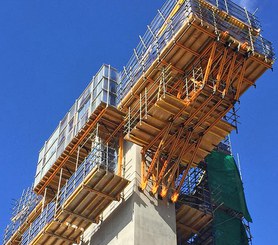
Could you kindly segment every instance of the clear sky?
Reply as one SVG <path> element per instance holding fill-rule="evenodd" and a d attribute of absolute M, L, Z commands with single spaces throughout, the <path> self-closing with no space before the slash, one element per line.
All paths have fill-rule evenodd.
<path fill-rule="evenodd" d="M 79 95 L 90 81 L 92 77 L 103 63 L 108 63 L 120 70 L 127 62 L 139 40 L 138 35 L 142 35 L 155 14 L 157 9 L 163 4 L 164 0 L 120 0 L 116 1 L 68 0 L 50 0 L 46 1 L 32 0 L 0 0 L 0 77 L 1 81 L 0 94 L 0 159 L 1 167 L 0 190 L 0 233 L 1 235 L 10 217 L 12 199 L 18 198 L 24 188 L 28 187 L 33 181 L 39 150 Z M 257 89 L 252 88 L 242 97 L 241 102 L 239 134 L 232 136 L 233 142 L 233 151 L 240 154 L 243 178 L 249 210 L 255 223 L 251 226 L 255 244 L 278 244 L 276 233 L 278 229 L 277 215 L 278 199 L 277 195 L 278 185 L 278 152 L 277 148 L 278 96 L 277 72 L 274 66 L 274 72 L 268 71 L 257 83 Z M 278 43 L 278 33 L 277 29 L 278 17 L 278 2 L 268 0 L 257 2 L 252 0 L 251 10 L 259 9 L 258 14 L 263 25 L 264 36 L 272 41 L 276 48 Z M 241 1 L 248 5 L 248 1 Z"/>

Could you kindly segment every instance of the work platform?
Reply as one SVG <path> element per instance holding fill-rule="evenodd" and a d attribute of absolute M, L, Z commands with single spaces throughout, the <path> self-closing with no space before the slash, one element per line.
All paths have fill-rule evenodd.
<path fill-rule="evenodd" d="M 260 23 L 254 15 L 229 0 L 168 0 L 158 12 L 140 41 L 128 63 L 120 73 L 109 65 L 103 65 L 45 143 L 39 154 L 33 191 L 43 199 L 33 207 L 33 201 L 20 202 L 6 231 L 4 244 L 17 245 L 40 244 L 53 245 L 78 243 L 89 226 L 100 221 L 100 217 L 104 217 L 105 226 L 99 232 L 92 230 L 93 242 L 107 244 L 114 239 L 121 243 L 134 242 L 133 239 L 149 236 L 148 243 L 153 244 L 153 233 L 160 237 L 159 244 L 175 244 L 177 236 L 181 243 L 200 242 L 207 234 L 211 240 L 210 224 L 214 219 L 212 209 L 213 202 L 203 190 L 208 190 L 208 183 L 203 179 L 206 173 L 202 162 L 237 126 L 236 105 L 242 96 L 266 70 L 272 67 L 275 58 L 272 44 L 262 37 Z M 115 201 L 120 201 L 121 194 L 130 181 L 134 180 L 132 176 L 136 176 L 135 186 L 139 183 L 140 191 L 132 187 L 124 205 L 108 208 Z M 133 232 L 126 236 L 126 227 Z M 110 235 L 103 240 L 109 230 Z M 122 219 L 119 226 L 118 217 Z M 146 221 L 148 225 L 141 225 Z"/>
<path fill-rule="evenodd" d="M 266 53 L 264 43 L 257 42 L 260 37 L 257 29 L 253 29 L 251 20 L 249 25 L 232 16 L 227 18 L 210 3 L 202 0 L 198 1 L 183 1 L 170 12 L 169 17 L 156 33 L 156 52 L 152 53 L 151 48 L 140 56 L 135 49 L 135 58 L 131 62 L 132 66 L 126 68 L 123 82 L 122 98 L 117 108 L 126 113 L 125 139 L 142 146 L 142 183 L 140 187 L 144 190 L 147 186 L 148 181 L 151 182 L 153 195 L 162 187 L 161 196 L 165 197 L 171 186 L 175 186 L 175 176 L 181 171 L 185 172 L 183 180 L 190 168 L 195 166 L 211 152 L 236 126 L 236 115 L 232 115 L 232 110 L 244 92 L 250 87 L 255 85 L 256 80 L 273 64 L 270 53 Z M 172 201 L 177 201 L 180 186 L 176 186 L 173 190 Z"/>
<path fill-rule="evenodd" d="M 180 242 L 184 243 L 189 239 L 195 235 L 198 235 L 200 231 L 210 224 L 210 221 L 211 223 L 213 217 L 211 213 L 205 213 L 197 209 L 196 209 L 184 204 L 185 205 L 180 205 L 180 207 L 176 210 L 177 232 L 178 236 L 179 234 Z"/>
<path fill-rule="evenodd" d="M 85 124 L 75 137 L 71 141 L 66 148 L 55 162 L 43 177 L 35 188 L 35 192 L 42 194 L 47 187 L 57 192 L 58 185 L 59 181 L 60 171 L 63 167 L 66 171 L 63 172 L 61 186 L 63 186 L 70 177 L 76 170 L 77 166 L 85 159 L 90 151 L 91 147 L 93 141 L 92 134 L 96 129 L 97 124 L 99 125 L 99 129 L 98 133 L 101 138 L 105 141 L 109 142 L 117 137 L 119 132 L 117 131 L 121 128 L 118 126 L 123 124 L 124 114 L 120 112 L 115 108 L 101 101 L 100 103 Z M 46 194 L 51 195 L 51 191 Z"/>
<path fill-rule="evenodd" d="M 254 50 L 254 54 L 250 56 L 250 44 L 247 40 L 241 41 L 231 36 L 229 30 L 219 30 L 218 34 L 215 33 L 215 28 L 211 24 L 206 22 L 208 20 L 202 20 L 197 16 L 191 13 L 177 32 L 167 43 L 149 67 L 146 65 L 147 69 L 141 72 L 133 86 L 130 85 L 130 91 L 126 92 L 118 107 L 121 108 L 127 112 L 129 107 L 139 98 L 140 93 L 144 92 L 145 88 L 157 78 L 160 70 L 164 67 L 170 64 L 173 71 L 173 73 L 184 75 L 189 71 L 190 72 L 211 49 L 213 41 L 217 43 L 218 49 L 217 55 L 214 54 L 213 60 L 216 60 L 219 68 L 219 62 L 224 55 L 224 51 L 236 56 L 232 70 L 237 72 L 245 59 L 246 61 L 244 71 L 244 75 L 240 90 L 240 96 L 247 90 L 248 87 L 254 85 L 255 81 L 268 69 L 272 67 L 273 60 L 267 58 Z M 232 73 L 229 78 L 233 81 L 235 86 L 240 75 Z M 231 57 L 227 59 L 227 55 L 224 61 L 224 65 L 231 65 Z M 227 78 L 227 71 L 222 70 L 222 75 Z M 211 71 L 207 75 L 212 76 Z M 206 65 L 204 63 L 205 67 L 202 67 L 205 71 Z"/>
<path fill-rule="evenodd" d="M 192 245 L 195 238 L 200 236 L 203 230 L 208 228 L 211 223 L 213 219 L 213 206 L 211 202 L 211 194 L 207 182 L 207 173 L 205 169 L 199 168 L 194 168 L 188 173 L 180 192 L 181 193 L 176 204 L 175 203 L 176 211 L 176 224 L 177 230 L 178 244 L 185 244 L 189 241 L 192 241 Z"/>
<path fill-rule="evenodd" d="M 4 238 L 5 239 L 4 244 L 9 245 L 17 245 L 21 244 L 21 238 L 23 233 L 29 228 L 29 224 L 30 224 L 40 215 L 43 203 L 42 199 L 30 213 L 28 216 L 10 236 L 10 237 L 8 240 L 5 236 Z"/>
<path fill-rule="evenodd" d="M 120 194 L 127 185 L 129 181 L 108 171 L 99 165 L 90 170 L 91 167 L 84 165 L 74 177 L 75 181 L 69 180 L 65 186 L 60 191 L 58 196 L 46 206 L 39 218 L 33 223 L 29 230 L 23 236 L 23 240 L 21 244 L 42 244 L 46 245 L 57 244 L 69 244 L 78 243 L 80 237 L 86 229 L 93 223 L 98 223 L 100 220 L 100 214 L 114 201 L 120 201 Z M 82 175 L 81 171 L 88 172 L 90 173 L 84 178 Z"/>
<path fill-rule="evenodd" d="M 212 97 L 208 103 L 205 89 L 196 99 L 196 101 L 190 104 L 171 95 L 167 94 L 155 102 L 155 104 L 148 109 L 148 114 L 143 116 L 141 120 L 126 134 L 125 139 L 133 142 L 143 147 L 146 146 L 150 146 L 148 149 L 155 151 L 159 148 L 159 141 L 155 141 L 152 146 L 152 140 L 159 134 L 165 130 L 171 122 L 169 122 L 169 119 L 176 118 L 170 129 L 168 135 L 165 139 L 165 144 L 162 152 L 170 152 L 171 146 L 177 136 L 175 133 L 179 131 L 180 127 L 184 127 L 183 134 L 178 140 L 176 144 L 180 146 L 183 145 L 184 140 L 190 132 L 186 130 L 186 128 L 195 132 L 190 134 L 192 138 L 188 145 L 194 144 L 201 133 L 207 131 L 204 135 L 197 152 L 193 164 L 195 166 L 221 142 L 231 131 L 235 129 L 235 126 L 223 120 L 221 120 L 223 116 L 223 111 L 227 111 L 229 107 L 225 101 L 218 103 L 217 99 L 212 99 Z M 190 159 L 191 154 L 183 155 L 182 158 L 182 162 L 185 166 Z M 206 103 L 206 107 L 205 110 L 196 111 L 196 110 Z M 179 152 L 177 151 L 173 154 L 173 158 L 178 156 Z M 208 116 L 204 117 L 209 111 L 211 112 Z M 220 117 L 220 119 L 216 123 L 215 120 Z M 180 117 L 176 117 L 179 113 Z"/>

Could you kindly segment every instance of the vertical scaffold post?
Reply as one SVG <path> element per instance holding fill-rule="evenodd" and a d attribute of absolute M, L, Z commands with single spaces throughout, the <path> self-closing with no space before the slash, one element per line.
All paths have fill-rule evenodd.
<path fill-rule="evenodd" d="M 77 155 L 76 159 L 76 163 L 74 177 L 74 183 L 73 188 L 75 188 L 76 182 L 76 175 L 79 162 L 79 156 L 80 150 L 80 146 L 78 146 Z"/>
<path fill-rule="evenodd" d="M 67 178 L 64 190 L 64 192 L 63 203 L 66 199 L 67 192 L 68 184 L 68 180 Z M 63 205 L 62 203 L 61 205 Z"/>
<path fill-rule="evenodd" d="M 163 90 L 163 98 L 165 98 L 166 92 L 166 83 L 165 79 L 166 81 L 165 69 L 163 66 L 162 75 L 162 84 L 163 88 L 162 86 Z"/>
<path fill-rule="evenodd" d="M 101 157 L 102 159 L 101 152 L 101 144 L 98 134 L 99 136 L 98 132 L 99 124 L 97 124 L 96 134 L 95 143 L 95 150 L 97 157 L 96 155 L 97 162 L 96 160 L 98 167 L 101 165 Z"/>
<path fill-rule="evenodd" d="M 195 67 L 194 65 L 192 70 L 193 82 L 193 86 L 194 94 L 196 91 L 196 84 L 195 80 L 196 82 L 195 73 Z"/>
<path fill-rule="evenodd" d="M 139 34 L 139 38 L 145 50 L 143 51 L 141 52 L 143 53 L 149 51 L 148 50 L 148 48 L 143 39 Z M 142 67 L 142 71 L 144 74 L 145 70 L 145 65 L 146 65 L 144 61 L 144 58 L 142 57 L 141 61 L 142 65 L 141 63 Z M 143 57 L 145 55 L 142 54 Z"/>
<path fill-rule="evenodd" d="M 213 15 L 214 29 L 215 34 L 218 35 L 219 35 L 218 28 L 217 27 L 217 23 L 215 11 L 214 10 L 212 11 Z"/>
<path fill-rule="evenodd" d="M 111 76 L 111 65 L 109 65 L 108 68 L 108 86 L 107 91 L 108 89 L 107 94 L 107 102 L 106 100 L 107 106 L 108 106 L 110 98 L 110 90 Z"/>
<path fill-rule="evenodd" d="M 119 140 L 118 156 L 118 171 L 117 175 L 121 177 L 122 177 L 122 173 L 123 161 L 123 150 L 124 144 L 123 133 L 120 133 Z"/>
<path fill-rule="evenodd" d="M 227 0 L 224 0 L 225 5 L 227 14 L 229 14 L 229 10 Z"/>
<path fill-rule="evenodd" d="M 203 18 L 202 7 L 200 1 L 198 1 L 199 13 L 200 14 L 201 26 L 203 26 Z"/>
<path fill-rule="evenodd" d="M 148 104 L 147 101 L 148 103 L 147 99 L 148 101 L 147 94 L 147 87 L 145 87 L 145 119 L 147 119 L 148 113 Z"/>
<path fill-rule="evenodd" d="M 146 51 L 147 49 L 147 47 L 142 37 L 139 35 L 139 38 L 141 42 L 145 49 Z"/>
<path fill-rule="evenodd" d="M 158 40 L 157 36 L 156 36 L 149 25 L 147 27 L 149 31 L 153 37 L 155 41 L 157 54 L 157 57 L 159 57 L 159 53 Z"/>
<path fill-rule="evenodd" d="M 128 136 L 130 134 L 131 128 L 131 109 L 129 106 L 128 117 Z"/>
<path fill-rule="evenodd" d="M 83 171 L 82 176 L 83 174 L 82 179 L 83 180 L 84 180 L 86 173 L 86 168 L 88 160 L 88 156 L 84 159 L 83 166 Z"/>
<path fill-rule="evenodd" d="M 27 244 L 29 244 L 31 231 L 33 224 L 32 222 L 29 228 L 27 240 Z"/>
<path fill-rule="evenodd" d="M 62 178 L 63 172 L 63 168 L 61 168 L 60 173 L 59 182 L 58 184 L 58 188 L 56 196 L 55 212 L 55 216 L 58 208 L 59 203 L 60 191 Z"/>
<path fill-rule="evenodd" d="M 254 45 L 252 31 L 252 25 L 249 14 L 246 8 L 244 6 L 244 8 L 247 18 L 249 25 L 248 29 L 249 33 L 250 42 L 252 54 L 254 54 Z"/>
<path fill-rule="evenodd" d="M 189 92 L 188 83 L 188 79 L 186 76 L 185 80 L 186 92 L 186 99 L 188 102 L 189 98 Z"/>
<path fill-rule="evenodd" d="M 108 169 L 109 161 L 108 162 L 109 155 L 109 150 L 108 141 L 106 144 L 106 171 L 108 171 L 109 167 Z"/>
<path fill-rule="evenodd" d="M 79 145 L 78 147 L 76 160 L 75 171 L 76 172 L 78 167 L 79 161 L 80 147 Z"/>
<path fill-rule="evenodd" d="M 46 199 L 46 195 L 47 191 L 48 188 L 46 187 L 45 189 L 43 198 L 42 203 L 42 208 L 41 212 L 45 211 L 44 210 L 45 203 Z"/>
<path fill-rule="evenodd" d="M 140 116 L 139 114 L 140 122 L 140 126 L 142 123 L 142 93 L 140 93 L 140 97 L 139 99 L 140 101 L 139 110 Z"/>
<path fill-rule="evenodd" d="M 265 61 L 267 61 L 267 54 L 270 52 L 266 49 L 266 45 L 263 38 L 261 34 L 259 36 L 263 50 Z"/>

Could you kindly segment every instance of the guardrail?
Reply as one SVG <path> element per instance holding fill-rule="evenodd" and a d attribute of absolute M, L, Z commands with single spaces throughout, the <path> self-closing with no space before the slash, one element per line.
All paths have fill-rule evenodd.
<path fill-rule="evenodd" d="M 39 154 L 34 186 L 36 186 L 51 167 L 63 152 L 71 141 L 78 133 L 86 123 L 99 104 L 104 102 L 110 105 L 116 106 L 118 75 L 117 71 L 109 65 L 103 65 L 87 87 L 76 101 L 70 110 L 60 122 L 58 126 L 49 139 L 45 143 Z"/>
<path fill-rule="evenodd" d="M 150 67 L 154 60 L 158 58 L 162 50 L 171 40 L 192 13 L 194 14 L 203 21 L 208 23 L 214 26 L 216 30 L 225 31 L 229 31 L 230 35 L 236 39 L 243 42 L 248 42 L 252 47 L 252 51 L 256 52 L 269 59 L 273 60 L 275 56 L 272 43 L 264 38 L 260 34 L 256 36 L 251 33 L 248 29 L 242 29 L 229 22 L 229 18 L 222 17 L 212 10 L 201 5 L 199 0 L 178 0 L 176 1 L 168 0 L 158 12 L 151 24 L 147 26 L 147 30 L 143 36 L 140 36 L 140 41 L 129 61 L 120 74 L 120 83 L 117 104 L 119 104 L 121 100 L 128 92 L 147 69 Z M 260 23 L 256 17 L 245 9 L 229 0 L 207 0 L 207 2 L 213 4 L 220 10 L 221 10 L 243 22 L 245 25 L 255 29 L 260 29 Z"/>
<path fill-rule="evenodd" d="M 13 214 L 11 219 L 11 223 L 6 227 L 4 235 L 3 244 L 6 244 L 22 225 L 24 225 L 28 217 L 42 199 L 42 197 L 37 195 L 33 192 L 33 186 L 30 187 L 23 191 L 21 198 L 17 200 L 15 205 L 13 209 Z"/>
<path fill-rule="evenodd" d="M 54 220 L 56 214 L 59 210 L 63 208 L 63 205 L 68 198 L 77 188 L 89 174 L 93 168 L 97 166 L 111 172 L 115 172 L 116 170 L 117 155 L 115 149 L 96 140 L 92 151 L 83 162 L 77 169 L 75 173 L 69 178 L 67 182 L 58 192 L 58 193 L 50 203 L 45 207 L 43 211 L 40 215 L 30 226 L 28 230 L 23 234 L 21 244 L 26 245 L 35 238 L 38 233 L 49 223 Z"/>

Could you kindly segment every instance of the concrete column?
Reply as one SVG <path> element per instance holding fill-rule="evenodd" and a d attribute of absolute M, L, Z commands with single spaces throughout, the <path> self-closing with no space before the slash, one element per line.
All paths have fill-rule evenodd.
<path fill-rule="evenodd" d="M 138 188 L 141 178 L 141 162 L 140 147 L 129 142 L 125 142 L 124 147 L 124 177 L 130 180 L 131 182 L 124 192 L 124 199 L 118 203 L 112 203 L 110 208 L 109 206 L 104 213 L 104 220 L 98 225 L 92 225 L 89 229 L 85 231 L 83 245 L 136 245 L 176 245 L 176 228 L 175 205 L 166 201 L 160 200 L 156 197 L 152 197 L 147 191 L 141 192 Z"/>

